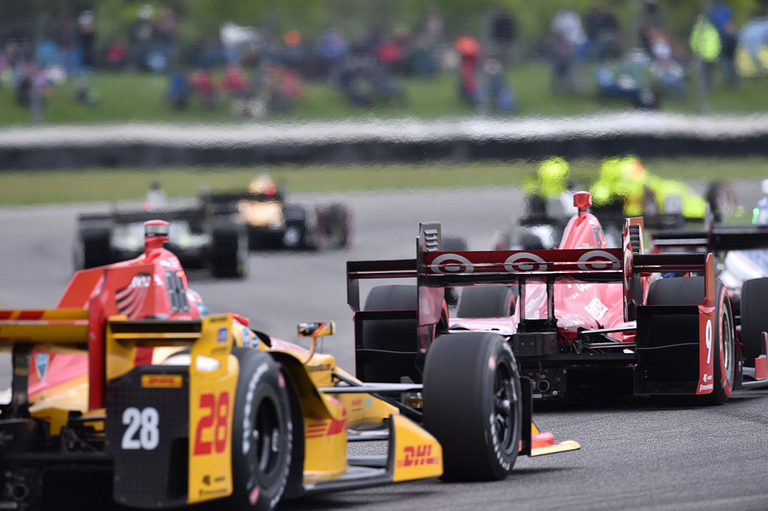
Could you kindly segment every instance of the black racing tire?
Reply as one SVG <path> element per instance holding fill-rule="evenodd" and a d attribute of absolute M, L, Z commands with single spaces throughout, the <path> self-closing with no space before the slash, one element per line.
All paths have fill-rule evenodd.
<path fill-rule="evenodd" d="M 705 197 L 710 206 L 715 222 L 720 222 L 725 218 L 733 214 L 739 203 L 735 193 L 732 187 L 725 183 L 720 181 L 715 181 L 709 184 Z"/>
<path fill-rule="evenodd" d="M 352 212 L 346 205 L 339 203 L 333 203 L 325 210 L 325 224 L 326 234 L 332 246 L 340 248 L 349 248 L 352 243 L 353 225 Z"/>
<path fill-rule="evenodd" d="M 313 208 L 306 207 L 299 204 L 284 205 L 283 212 L 286 224 L 282 239 L 282 246 L 287 249 L 304 250 L 316 250 L 318 247 L 318 239 L 316 215 Z"/>
<path fill-rule="evenodd" d="M 695 398 L 704 404 L 713 405 L 722 405 L 729 399 L 736 379 L 738 361 L 733 310 L 727 291 L 721 280 L 717 278 L 715 289 L 715 302 L 716 306 L 712 337 L 712 352 L 714 359 L 714 373 L 713 377 L 714 387 L 712 393 L 703 395 Z M 680 277 L 657 280 L 653 282 L 650 287 L 647 300 L 647 305 L 698 305 L 705 297 L 705 277 Z"/>
<path fill-rule="evenodd" d="M 215 219 L 212 228 L 211 244 L 209 248 L 209 262 L 212 274 L 215 278 L 236 279 L 242 279 L 247 276 L 248 266 L 249 241 L 247 231 L 245 226 L 227 219 Z"/>
<path fill-rule="evenodd" d="M 289 396 L 285 384 L 285 378 L 281 375 L 278 367 L 269 354 L 261 351 L 234 347 L 232 351 L 239 361 L 240 369 L 233 409 L 232 444 L 232 466 L 233 494 L 226 499 L 226 508 L 241 511 L 265 511 L 273 509 L 279 502 L 285 490 L 290 469 L 294 434 L 301 434 L 294 431 L 291 415 Z"/>
<path fill-rule="evenodd" d="M 75 270 L 81 270 L 109 264 L 113 262 L 113 254 L 110 241 L 112 230 L 110 226 L 104 225 L 86 226 L 79 227 L 74 243 L 73 250 L 73 264 Z"/>
<path fill-rule="evenodd" d="M 763 350 L 762 332 L 768 332 L 768 315 L 765 310 L 765 305 L 768 301 L 768 278 L 746 280 L 742 285 L 741 296 L 741 342 L 745 351 L 745 365 L 754 367 L 755 359 L 762 354 Z"/>
<path fill-rule="evenodd" d="M 417 319 L 398 319 L 396 320 L 369 320 L 364 322 L 362 332 L 362 348 L 401 352 L 415 352 L 417 348 Z M 412 285 L 388 285 L 374 287 L 367 296 L 363 310 L 368 311 L 417 310 L 417 287 Z M 399 383 L 402 376 L 408 376 L 414 381 L 421 381 L 421 375 L 412 362 L 402 366 L 379 364 L 366 364 L 364 377 L 366 381 L 378 382 Z"/>
<path fill-rule="evenodd" d="M 457 481 L 480 480 L 499 480 L 505 478 L 511 471 L 518 454 L 522 422 L 522 397 L 517 364 L 511 349 L 501 336 L 486 332 L 469 332 L 442 335 L 435 340 L 428 353 L 425 366 L 423 396 L 424 426 L 440 443 L 443 449 L 444 461 L 443 479 Z"/>
<path fill-rule="evenodd" d="M 512 287 L 504 286 L 489 286 L 485 287 L 466 287 L 462 290 L 457 307 L 456 316 L 462 318 L 485 318 L 508 317 L 512 316 L 514 312 L 515 302 L 514 291 Z"/>

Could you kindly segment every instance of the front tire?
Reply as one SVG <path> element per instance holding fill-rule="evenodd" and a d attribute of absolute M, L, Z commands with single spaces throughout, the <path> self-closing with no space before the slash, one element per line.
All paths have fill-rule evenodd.
<path fill-rule="evenodd" d="M 236 392 L 232 432 L 232 464 L 233 494 L 226 500 L 227 508 L 242 511 L 266 511 L 276 508 L 285 490 L 290 468 L 294 433 L 288 394 L 285 384 L 285 378 L 281 376 L 277 365 L 269 355 L 261 351 L 239 348 L 233 348 L 232 353 L 239 359 L 240 373 Z"/>
<path fill-rule="evenodd" d="M 501 336 L 491 333 L 470 332 L 444 335 L 437 338 L 428 352 L 424 375 L 423 403 L 424 409 L 424 426 L 442 445 L 444 457 L 444 480 L 499 480 L 505 478 L 511 471 L 518 454 L 521 434 L 522 408 L 522 396 L 516 360 L 510 348 Z"/>
<path fill-rule="evenodd" d="M 746 280 L 743 284 L 741 294 L 741 341 L 745 351 L 745 365 L 754 367 L 755 359 L 761 355 L 763 350 L 762 332 L 768 331 L 768 314 L 765 314 L 765 305 L 768 301 L 768 278 Z"/>

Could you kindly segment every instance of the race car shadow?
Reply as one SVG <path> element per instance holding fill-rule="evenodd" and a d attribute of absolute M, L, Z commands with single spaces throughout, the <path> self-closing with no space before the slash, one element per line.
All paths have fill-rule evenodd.
<path fill-rule="evenodd" d="M 429 498 L 440 491 L 437 485 L 434 491 L 428 490 L 404 490 L 407 486 L 399 485 L 395 492 L 391 488 L 387 490 L 375 489 L 350 491 L 312 497 L 307 497 L 280 502 L 279 510 L 284 511 L 302 511 L 352 508 L 371 503 L 392 505 L 394 509 L 404 509 L 411 506 L 404 504 L 412 499 Z M 432 483 L 439 484 L 439 480 L 422 481 L 419 486 Z"/>

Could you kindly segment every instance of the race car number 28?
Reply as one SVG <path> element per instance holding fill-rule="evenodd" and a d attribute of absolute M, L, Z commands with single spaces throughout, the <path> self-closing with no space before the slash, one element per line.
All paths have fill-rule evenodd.
<path fill-rule="evenodd" d="M 122 438 L 121 447 L 124 450 L 154 450 L 159 445 L 159 414 L 156 408 L 152 407 L 148 407 L 141 410 L 135 407 L 129 407 L 124 410 L 122 417 L 122 424 L 128 426 Z"/>
<path fill-rule="evenodd" d="M 216 453 L 221 453 L 225 451 L 228 438 L 228 420 L 230 408 L 229 404 L 230 400 L 229 392 L 221 392 L 217 397 L 214 393 L 206 393 L 201 395 L 199 405 L 201 411 L 206 409 L 211 411 L 199 420 L 196 430 L 194 449 L 194 455 L 209 455 L 214 449 Z M 203 438 L 204 431 L 214 428 L 213 437 L 213 441 L 204 441 Z"/>

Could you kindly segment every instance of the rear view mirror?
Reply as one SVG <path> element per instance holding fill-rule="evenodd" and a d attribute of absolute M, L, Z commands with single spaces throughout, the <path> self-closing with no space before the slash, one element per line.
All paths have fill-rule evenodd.
<path fill-rule="evenodd" d="M 326 322 L 304 322 L 298 324 L 298 333 L 299 337 L 315 337 L 333 335 L 335 332 L 335 322 L 331 321 Z"/>

